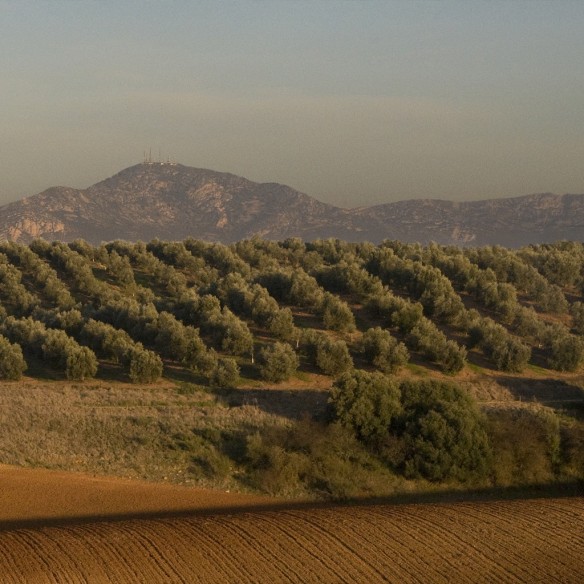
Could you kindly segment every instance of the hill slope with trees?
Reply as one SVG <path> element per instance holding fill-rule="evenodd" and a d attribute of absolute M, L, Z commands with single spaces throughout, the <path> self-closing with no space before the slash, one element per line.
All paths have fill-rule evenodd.
<path fill-rule="evenodd" d="M 501 247 L 463 248 L 386 241 L 379 245 L 328 239 L 307 243 L 293 238 L 277 243 L 255 238 L 226 245 L 186 238 L 183 242 L 154 240 L 147 244 L 116 241 L 95 247 L 80 239 L 68 244 L 37 239 L 28 244 L 0 242 L 0 376 L 6 380 L 41 381 L 48 378 L 75 387 L 112 382 L 141 398 L 152 413 L 144 420 L 124 410 L 129 426 L 104 418 L 91 418 L 98 426 L 69 448 L 94 448 L 93 435 L 119 432 L 105 441 L 122 449 L 138 444 L 176 462 L 191 480 L 205 479 L 276 494 L 339 497 L 384 493 L 408 484 L 508 485 L 584 478 L 583 370 L 584 364 L 584 244 L 567 242 L 509 250 Z M 170 410 L 185 408 L 184 399 L 159 392 L 171 380 L 181 395 L 199 396 L 181 422 Z M 221 402 L 222 423 L 215 423 L 216 410 L 203 425 L 199 413 Z M 49 425 L 68 435 L 67 422 L 55 412 Z M 250 403 L 267 415 L 237 418 Z M 6 437 L 13 423 L 5 412 Z M 15 453 L 0 462 L 20 462 Z M 91 398 L 83 391 L 77 403 Z"/>

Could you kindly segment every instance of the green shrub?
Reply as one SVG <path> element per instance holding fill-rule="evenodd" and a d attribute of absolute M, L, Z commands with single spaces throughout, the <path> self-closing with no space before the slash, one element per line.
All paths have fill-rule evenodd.
<path fill-rule="evenodd" d="M 4 337 L 0 335 L 0 379 L 19 380 L 23 373 L 28 368 L 23 356 L 21 347 L 15 343 L 11 343 Z"/>
<path fill-rule="evenodd" d="M 490 412 L 488 429 L 493 451 L 493 481 L 496 485 L 506 486 L 545 483 L 553 480 L 560 463 L 560 428 L 558 416 L 550 410 L 542 408 L 520 408 Z"/>
<path fill-rule="evenodd" d="M 261 349 L 258 356 L 259 369 L 262 379 L 273 382 L 280 382 L 288 379 L 294 374 L 298 367 L 299 363 L 298 357 L 292 348 L 287 344 L 276 342 L 275 344 L 267 346 Z"/>
<path fill-rule="evenodd" d="M 287 496 L 310 494 L 327 499 L 345 499 L 358 496 L 385 494 L 390 487 L 393 477 L 357 440 L 352 431 L 338 424 L 325 425 L 308 419 L 304 419 L 285 427 L 277 427 L 248 437 L 246 447 L 246 464 L 249 482 L 257 488 L 272 495 Z"/>
<path fill-rule="evenodd" d="M 351 428 L 360 439 L 367 441 L 378 441 L 384 437 L 389 430 L 392 421 L 401 411 L 399 386 L 396 381 L 377 372 L 371 373 L 361 370 L 356 370 L 345 374 L 335 381 L 331 389 L 329 401 L 335 419 L 339 421 L 343 426 Z"/>
<path fill-rule="evenodd" d="M 239 379 L 239 367 L 234 359 L 226 358 L 219 358 L 215 368 L 212 373 L 209 381 L 210 385 L 215 388 L 231 388 L 236 386 Z"/>
<path fill-rule="evenodd" d="M 403 468 L 406 475 L 411 478 L 423 478 L 433 481 L 453 479 L 464 481 L 472 478 L 485 476 L 490 466 L 490 449 L 484 419 L 472 397 L 455 384 L 432 380 L 402 382 L 401 388 L 403 411 L 397 426 L 398 432 L 404 441 L 405 449 Z"/>

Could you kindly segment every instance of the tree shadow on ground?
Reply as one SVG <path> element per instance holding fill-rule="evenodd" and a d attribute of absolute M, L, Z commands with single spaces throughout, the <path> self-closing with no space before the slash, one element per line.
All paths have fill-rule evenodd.
<path fill-rule="evenodd" d="M 310 510 L 358 507 L 410 505 L 452 505 L 465 502 L 529 500 L 551 498 L 579 498 L 584 496 L 584 485 L 580 482 L 565 482 L 550 484 L 538 484 L 521 487 L 493 488 L 463 491 L 454 489 L 419 493 L 399 493 L 391 496 L 363 499 L 348 500 L 339 502 L 323 501 L 299 501 L 275 500 L 266 504 L 198 509 L 188 509 L 173 511 L 161 511 L 90 516 L 44 518 L 21 520 L 11 520 L 0 522 L 0 533 L 22 529 L 61 527 L 102 523 L 114 523 L 141 520 L 162 520 L 202 518 L 214 516 L 297 510 Z"/>
<path fill-rule="evenodd" d="M 164 378 L 177 383 L 193 383 L 198 385 L 207 386 L 209 381 L 204 376 L 200 375 L 185 367 L 166 361 L 164 363 L 163 376 Z"/>
<path fill-rule="evenodd" d="M 107 361 L 99 360 L 98 369 L 95 378 L 99 380 L 108 381 L 113 381 L 129 383 L 130 379 L 128 373 L 128 368 L 121 365 Z"/>
<path fill-rule="evenodd" d="M 536 402 L 556 409 L 560 409 L 571 415 L 580 419 L 584 418 L 584 389 L 580 385 L 560 379 L 540 379 L 506 376 L 497 377 L 498 383 L 508 389 L 516 400 L 527 402 Z"/>
<path fill-rule="evenodd" d="M 218 389 L 213 392 L 231 407 L 255 406 L 264 412 L 296 420 L 308 415 L 316 419 L 325 419 L 327 408 L 328 392 L 322 390 L 290 389 L 286 390 L 278 389 Z"/>
<path fill-rule="evenodd" d="M 65 370 L 58 370 L 45 361 L 29 354 L 25 353 L 25 357 L 27 364 L 27 368 L 23 374 L 29 377 L 44 381 L 61 381 L 66 380 Z"/>

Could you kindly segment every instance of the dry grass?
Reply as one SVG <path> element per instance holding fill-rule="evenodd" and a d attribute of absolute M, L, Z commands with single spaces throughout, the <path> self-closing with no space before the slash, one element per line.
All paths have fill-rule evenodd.
<path fill-rule="evenodd" d="M 205 438 L 206 433 L 227 432 L 245 429 L 252 432 L 265 426 L 287 423 L 285 419 L 262 411 L 256 406 L 227 407 L 220 398 L 192 387 L 185 395 L 184 386 L 164 382 L 151 386 L 138 386 L 127 384 L 90 381 L 81 383 L 57 382 L 41 382 L 28 379 L 24 381 L 0 384 L 0 463 L 70 470 L 190 484 L 195 483 L 213 486 L 230 486 L 229 459 L 216 449 L 211 440 Z"/>

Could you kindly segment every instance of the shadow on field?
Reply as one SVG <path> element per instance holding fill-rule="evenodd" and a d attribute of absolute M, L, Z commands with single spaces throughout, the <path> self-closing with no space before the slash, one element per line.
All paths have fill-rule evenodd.
<path fill-rule="evenodd" d="M 307 414 L 316 419 L 322 419 L 325 415 L 327 407 L 328 392 L 316 390 L 307 390 L 303 389 L 293 390 L 265 389 L 218 389 L 213 392 L 231 407 L 254 406 L 267 413 L 293 419 L 301 419 Z"/>
<path fill-rule="evenodd" d="M 560 379 L 541 379 L 521 378 L 506 376 L 502 376 L 497 379 L 499 384 L 507 388 L 517 400 L 528 402 L 535 402 L 558 409 L 562 409 L 576 417 L 580 417 L 584 416 L 584 389 L 577 385 L 572 384 Z"/>
<path fill-rule="evenodd" d="M 313 502 L 307 501 L 293 502 L 280 500 L 270 504 L 198 509 L 187 509 L 175 511 L 164 511 L 54 518 L 0 521 L 0 533 L 14 530 L 57 527 L 70 527 L 79 525 L 136 521 L 188 519 L 255 513 L 302 510 L 311 510 L 359 507 L 437 504 L 453 504 L 467 502 L 524 500 L 554 498 L 577 498 L 584 497 L 584 485 L 581 481 L 552 484 L 534 485 L 526 487 L 493 488 L 467 491 L 453 490 L 438 491 L 427 493 L 405 493 L 379 498 L 349 500 L 341 502 Z"/>

